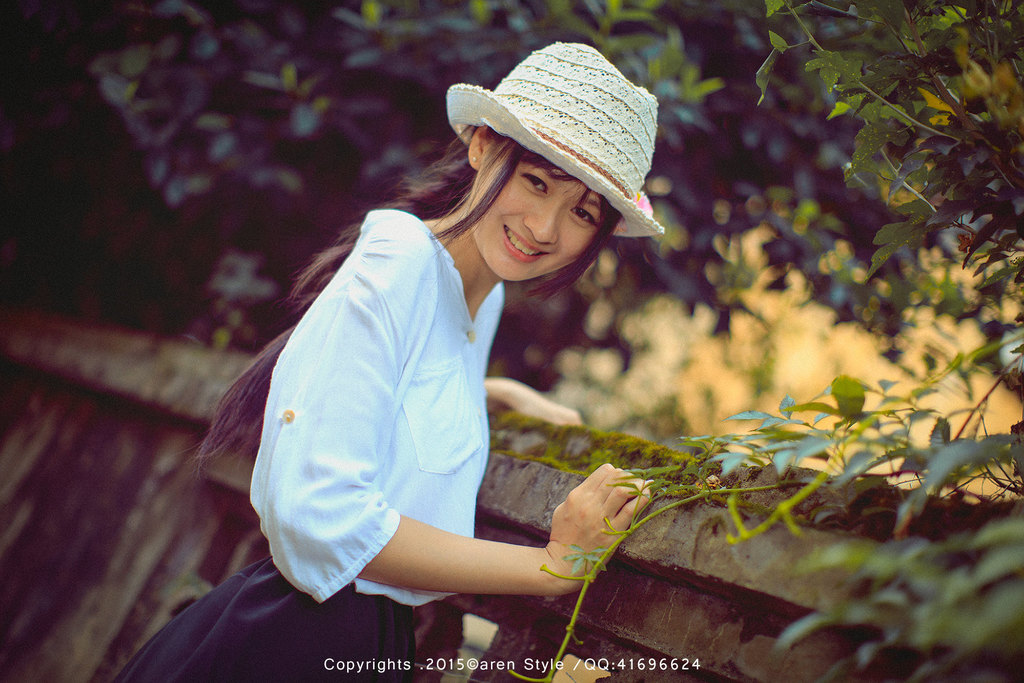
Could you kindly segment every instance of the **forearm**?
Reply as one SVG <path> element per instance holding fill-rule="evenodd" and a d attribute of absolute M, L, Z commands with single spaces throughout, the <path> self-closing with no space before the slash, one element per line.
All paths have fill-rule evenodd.
<path fill-rule="evenodd" d="M 509 408 L 521 413 L 549 421 L 555 424 L 566 425 L 581 424 L 582 420 L 580 413 L 574 409 L 556 403 L 522 382 L 504 377 L 486 377 L 484 383 L 489 407 Z"/>
<path fill-rule="evenodd" d="M 561 595 L 578 588 L 578 582 L 558 578 L 541 569 L 542 565 L 564 571 L 559 562 L 557 544 L 550 544 L 551 552 L 542 547 L 529 547 L 460 536 L 403 516 L 395 535 L 360 574 L 362 578 L 377 582 L 411 589 L 458 593 L 544 595 Z"/>
<path fill-rule="evenodd" d="M 525 395 L 529 388 L 520 382 L 504 377 L 499 377 L 489 376 L 484 379 L 484 386 L 488 402 L 498 404 L 504 407 L 510 407 L 518 404 L 517 398 L 521 398 Z"/>

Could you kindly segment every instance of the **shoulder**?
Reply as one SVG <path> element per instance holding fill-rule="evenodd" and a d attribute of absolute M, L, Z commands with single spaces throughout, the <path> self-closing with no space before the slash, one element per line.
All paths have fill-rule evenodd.
<path fill-rule="evenodd" d="M 421 328 L 428 327 L 436 309 L 439 263 L 443 262 L 445 250 L 422 221 L 414 215 L 399 211 L 370 211 L 362 224 L 357 242 L 338 270 L 304 315 L 299 327 L 315 347 L 322 346 L 324 335 L 341 333 L 351 340 L 359 336 L 371 338 L 359 331 L 375 330 L 371 336 L 381 344 L 388 336 L 400 341 Z M 333 348 L 352 348 L 352 343 L 329 346 Z"/>
<path fill-rule="evenodd" d="M 346 300 L 390 318 L 396 326 L 404 327 L 416 323 L 423 324 L 433 315 L 438 302 L 447 286 L 447 263 L 451 257 L 422 220 L 406 212 L 395 210 L 378 210 L 368 213 L 360 229 L 360 235 L 354 249 L 322 295 L 328 301 Z"/>
<path fill-rule="evenodd" d="M 349 291 L 355 282 L 361 282 L 379 293 L 398 293 L 416 289 L 423 279 L 434 280 L 444 258 L 445 249 L 419 218 L 406 212 L 395 210 L 376 210 L 368 213 L 360 229 L 359 237 L 353 250 L 327 289 L 328 295 L 338 295 Z"/>
<path fill-rule="evenodd" d="M 387 255 L 400 259 L 413 258 L 417 256 L 440 253 L 443 248 L 425 223 L 414 215 L 401 210 L 374 210 L 368 213 L 361 228 L 360 243 L 364 252 Z"/>

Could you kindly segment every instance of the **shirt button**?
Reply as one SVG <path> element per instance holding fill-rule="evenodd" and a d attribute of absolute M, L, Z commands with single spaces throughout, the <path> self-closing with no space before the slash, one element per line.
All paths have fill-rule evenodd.
<path fill-rule="evenodd" d="M 281 420 L 285 423 L 292 423 L 295 419 L 296 416 L 294 410 L 288 409 L 283 412 Z"/>
<path fill-rule="evenodd" d="M 467 333 L 467 337 L 470 343 L 474 343 L 476 340 L 476 335 L 475 330 L 470 329 Z"/>

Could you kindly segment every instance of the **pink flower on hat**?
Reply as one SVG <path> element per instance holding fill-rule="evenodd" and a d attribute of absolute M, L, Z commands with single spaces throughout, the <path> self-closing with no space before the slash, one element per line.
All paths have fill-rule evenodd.
<path fill-rule="evenodd" d="M 633 199 L 634 203 L 641 212 L 649 218 L 653 218 L 653 207 L 648 196 L 643 191 L 638 191 Z M 618 223 L 614 231 L 617 234 L 622 234 L 627 230 L 624 217 Z"/>
<path fill-rule="evenodd" d="M 634 201 L 638 208 L 648 217 L 653 217 L 653 207 L 647 195 L 641 191 L 637 193 Z"/>

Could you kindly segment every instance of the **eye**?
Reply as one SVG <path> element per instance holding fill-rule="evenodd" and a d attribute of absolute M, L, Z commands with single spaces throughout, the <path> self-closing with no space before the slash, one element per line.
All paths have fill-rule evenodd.
<path fill-rule="evenodd" d="M 547 190 L 547 186 L 545 182 L 539 177 L 533 174 L 529 173 L 524 173 L 523 176 L 535 189 L 542 192 Z"/>
<path fill-rule="evenodd" d="M 587 222 L 596 226 L 597 224 L 597 218 L 587 210 L 582 207 L 577 207 L 573 209 L 575 215 L 579 218 Z"/>

